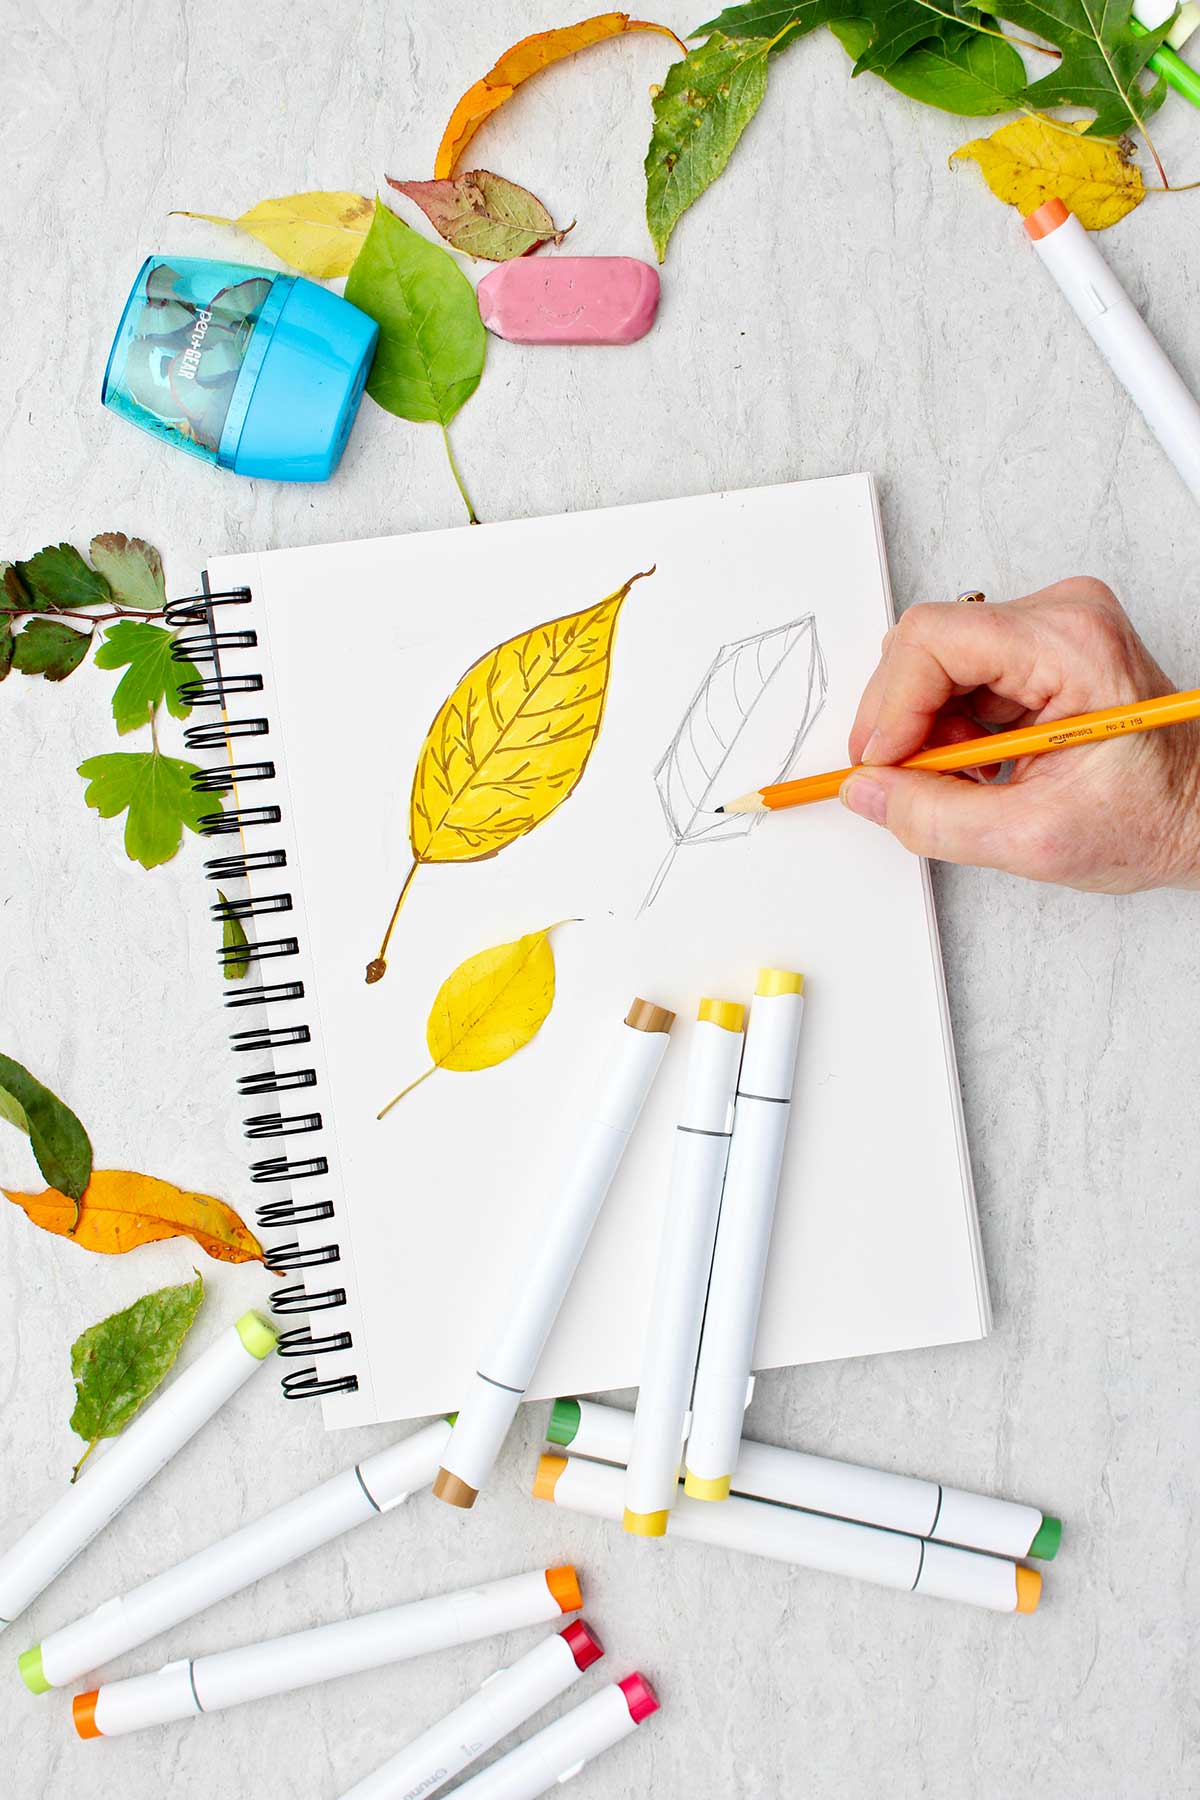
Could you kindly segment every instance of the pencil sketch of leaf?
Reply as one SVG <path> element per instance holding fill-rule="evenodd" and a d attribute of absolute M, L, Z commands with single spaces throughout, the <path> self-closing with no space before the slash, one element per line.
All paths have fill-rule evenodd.
<path fill-rule="evenodd" d="M 807 734 L 824 706 L 828 676 L 812 614 L 721 647 L 707 671 L 653 774 L 672 843 L 648 890 L 638 915 L 653 904 L 681 846 L 722 841 L 751 831 L 762 815 L 721 815 L 712 810 L 723 792 L 736 793 L 739 771 L 746 789 L 793 774 Z"/>
<path fill-rule="evenodd" d="M 435 715 L 418 758 L 411 791 L 409 830 L 412 860 L 376 957 L 367 967 L 366 980 L 373 984 L 385 974 L 388 943 L 412 881 L 421 865 L 484 861 L 537 827 L 569 797 L 583 776 L 603 721 L 616 627 L 622 605 L 633 583 L 655 572 L 651 569 L 629 577 L 616 592 L 582 611 L 541 623 L 492 649 L 473 663 Z"/>

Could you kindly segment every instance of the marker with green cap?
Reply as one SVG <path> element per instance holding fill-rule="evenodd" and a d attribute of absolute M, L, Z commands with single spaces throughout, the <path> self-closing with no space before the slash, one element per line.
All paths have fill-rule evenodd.
<path fill-rule="evenodd" d="M 0 1560 L 0 1627 L 12 1623 L 222 1405 L 242 1385 L 276 1346 L 277 1334 L 264 1315 L 250 1310 L 226 1330 L 161 1393 L 89 1466 L 81 1481 L 66 1489 Z M 39 1650 L 34 1649 L 20 1659 L 21 1674 L 33 1692 L 46 1691 Z"/>
<path fill-rule="evenodd" d="M 1200 8 L 1190 0 L 1176 9 L 1172 0 L 1137 0 L 1129 26 L 1135 34 L 1142 35 L 1157 28 L 1176 12 L 1174 21 L 1162 44 L 1149 58 L 1149 67 L 1196 107 L 1200 108 L 1200 72 L 1177 53 L 1200 27 Z"/>
<path fill-rule="evenodd" d="M 1014 1558 L 1054 1559 L 1061 1539 L 1062 1521 L 1034 1507 L 977 1494 L 938 1483 L 742 1439 L 731 1484 L 732 1493 L 901 1532 L 932 1542 L 940 1542 Z M 634 1440 L 634 1415 L 599 1403 L 566 1398 L 555 1401 L 547 1433 L 549 1441 L 575 1455 L 624 1467 Z"/>

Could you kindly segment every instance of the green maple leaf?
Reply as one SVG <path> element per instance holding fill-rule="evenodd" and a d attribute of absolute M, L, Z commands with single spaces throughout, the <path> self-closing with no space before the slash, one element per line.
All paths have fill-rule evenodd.
<path fill-rule="evenodd" d="M 1062 54 L 1058 67 L 1027 88 L 1023 101 L 1032 108 L 1071 104 L 1088 108 L 1096 114 L 1088 130 L 1103 136 L 1117 136 L 1141 126 L 1161 103 L 1167 89 L 1161 79 L 1145 90 L 1140 84 L 1150 57 L 1163 44 L 1174 22 L 1174 14 L 1151 31 L 1135 32 L 1132 25 L 1132 0 L 1005 0 L 1001 15 L 1023 29 L 1031 30 L 1058 47 Z"/>
<path fill-rule="evenodd" d="M 910 98 L 960 116 L 986 116 L 1015 109 L 1026 82 L 1025 66 L 1014 46 L 999 37 L 982 31 L 964 31 L 962 42 L 954 42 L 949 33 L 921 41 L 884 72 L 880 78 Z M 832 21 L 830 29 L 854 62 L 872 42 L 873 27 L 867 19 Z M 994 27 L 995 21 L 985 16 L 985 23 Z"/>
<path fill-rule="evenodd" d="M 884 31 L 902 45 L 889 60 L 894 61 L 910 47 L 928 38 L 948 38 L 955 43 L 967 36 L 980 16 L 975 8 L 962 4 L 960 0 L 937 0 L 937 11 L 923 0 L 840 0 L 750 0 L 731 7 L 690 35 L 704 36 L 718 31 L 729 38 L 780 38 L 779 48 L 820 26 L 853 19 L 871 24 L 870 42 L 874 43 Z"/>
<path fill-rule="evenodd" d="M 40 675 L 50 682 L 64 681 L 84 660 L 91 642 L 91 633 L 77 631 L 65 623 L 42 617 L 34 617 L 19 635 L 10 638 L 11 647 L 10 658 L 12 666 L 27 675 Z"/>
<path fill-rule="evenodd" d="M 165 756 L 156 749 L 143 753 L 119 752 L 92 757 L 80 765 L 77 772 L 89 783 L 84 795 L 86 803 L 108 819 L 127 812 L 124 841 L 127 855 L 148 870 L 169 860 L 178 851 L 184 827 L 198 832 L 202 817 L 221 806 L 214 795 L 195 792 L 190 778 L 199 771 L 195 764 Z"/>
<path fill-rule="evenodd" d="M 112 603 L 113 593 L 103 574 L 91 568 L 73 546 L 63 543 L 44 548 L 27 561 L 15 563 L 15 573 L 31 599 L 34 610 L 63 610 Z"/>
<path fill-rule="evenodd" d="M 177 719 L 188 718 L 191 708 L 180 696 L 181 683 L 199 680 L 199 672 L 191 662 L 175 662 L 170 655 L 175 635 L 169 630 L 144 622 L 124 620 L 105 630 L 105 641 L 95 657 L 96 666 L 108 670 L 124 667 L 128 669 L 114 691 L 112 705 L 118 733 L 123 734 L 146 724 L 159 704 L 165 701 L 168 712 Z"/>
<path fill-rule="evenodd" d="M 204 1283 L 198 1273 L 194 1282 L 158 1289 L 85 1330 L 71 1346 L 71 1372 L 76 1384 L 76 1397 L 70 1427 L 89 1445 L 72 1473 L 73 1482 L 98 1440 L 118 1435 L 167 1375 L 198 1312 L 204 1293 Z"/>

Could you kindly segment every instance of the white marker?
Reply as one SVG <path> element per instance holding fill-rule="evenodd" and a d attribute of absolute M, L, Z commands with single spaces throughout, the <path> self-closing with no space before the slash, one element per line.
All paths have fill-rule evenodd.
<path fill-rule="evenodd" d="M 1059 199 L 1048 200 L 1024 219 L 1025 228 L 1039 256 L 1061 288 L 1119 382 L 1123 385 L 1194 497 L 1200 500 L 1200 404 L 1190 391 L 1084 227 Z"/>
<path fill-rule="evenodd" d="M 1062 1521 L 1031 1506 L 997 1499 L 925 1480 L 742 1439 L 731 1485 L 731 1492 L 1003 1556 L 1053 1559 L 1061 1541 Z M 566 1399 L 555 1402 L 547 1434 L 550 1441 L 575 1455 L 623 1465 L 634 1440 L 633 1414 L 594 1402 Z"/>
<path fill-rule="evenodd" d="M 686 1452 L 685 1492 L 695 1499 L 724 1500 L 738 1453 L 790 1111 L 803 1004 L 803 977 L 788 971 L 764 968 L 759 974 L 738 1084 L 733 1130 L 695 1382 L 692 1420 Z"/>
<path fill-rule="evenodd" d="M 580 1675 L 604 1654 L 601 1643 L 581 1619 L 536 1646 L 510 1667 L 496 1671 L 477 1693 L 342 1796 L 342 1800 L 424 1800 L 579 1679 Z"/>
<path fill-rule="evenodd" d="M 655 1286 L 644 1345 L 634 1433 L 629 1449 L 624 1521 L 626 1531 L 643 1536 L 663 1536 L 676 1495 L 685 1423 L 690 1402 L 732 1129 L 734 1101 L 743 1049 L 744 1007 L 732 1002 L 702 998 L 691 1042 L 683 1106 L 674 1147 L 669 1196 L 661 1231 Z"/>
<path fill-rule="evenodd" d="M 433 1492 L 439 1498 L 464 1509 L 472 1506 L 496 1459 L 539 1360 L 666 1049 L 674 1014 L 652 1003 L 636 998 L 621 1026 L 605 1038 L 594 1112 L 585 1124 L 569 1176 L 547 1210 L 540 1239 L 514 1295 L 508 1298 L 504 1323 L 479 1363 L 457 1418 Z"/>
<path fill-rule="evenodd" d="M 683 1495 L 670 1515 L 666 1538 L 688 1540 L 940 1598 L 960 1600 L 1005 1613 L 1035 1611 L 1041 1588 L 1041 1574 L 1011 1561 L 895 1532 L 739 1496 L 714 1507 Z M 589 1516 L 620 1521 L 624 1478 L 620 1467 L 547 1455 L 541 1458 L 533 1489 L 534 1496 Z"/>
<path fill-rule="evenodd" d="M 533 1571 L 471 1588 L 363 1615 L 253 1645 L 166 1665 L 153 1673 L 111 1683 L 73 1698 L 74 1723 L 81 1738 L 108 1737 L 237 1705 L 551 1619 L 580 1608 L 581 1597 L 575 1570 L 571 1566 Z"/>
<path fill-rule="evenodd" d="M 324 1544 L 349 1529 L 402 1503 L 413 1490 L 431 1484 L 451 1433 L 447 1420 L 437 1420 L 408 1438 L 380 1452 L 188 1558 L 129 1592 L 106 1601 L 90 1614 L 47 1636 L 27 1657 L 37 1659 L 41 1690 L 65 1686 Z"/>
<path fill-rule="evenodd" d="M 89 1466 L 77 1483 L 67 1489 L 0 1560 L 0 1626 L 11 1624 L 250 1376 L 275 1347 L 278 1334 L 260 1313 L 251 1310 L 226 1330 L 167 1387 Z M 42 1691 L 26 1674 L 33 1691 Z"/>
<path fill-rule="evenodd" d="M 601 1690 L 455 1790 L 454 1794 L 468 1800 L 533 1800 L 578 1773 L 587 1762 L 631 1734 L 642 1721 L 658 1710 L 659 1703 L 651 1685 L 636 1671 L 622 1681 Z"/>

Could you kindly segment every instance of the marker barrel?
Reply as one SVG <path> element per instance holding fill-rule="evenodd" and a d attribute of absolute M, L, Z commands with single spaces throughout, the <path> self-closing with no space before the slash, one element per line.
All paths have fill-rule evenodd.
<path fill-rule="evenodd" d="M 468 1800 L 532 1800 L 579 1772 L 585 1763 L 633 1733 L 642 1719 L 657 1709 L 657 1701 L 644 1678 L 636 1674 L 599 1691 L 453 1791 Z"/>
<path fill-rule="evenodd" d="M 715 1507 L 684 1495 L 671 1513 L 666 1537 L 693 1541 L 922 1594 L 972 1603 L 999 1612 L 1033 1611 L 1040 1591 L 1041 1575 L 1011 1561 L 894 1532 L 739 1496 Z M 623 1479 L 620 1469 L 575 1458 L 543 1457 L 534 1493 L 570 1510 L 614 1521 L 621 1518 Z"/>
<path fill-rule="evenodd" d="M 543 1641 L 509 1667 L 494 1672 L 478 1692 L 342 1796 L 340 1800 L 424 1800 L 575 1682 L 603 1653 L 603 1648 L 581 1619 Z"/>
<path fill-rule="evenodd" d="M 1052 202 L 1036 210 L 1025 223 L 1037 254 L 1057 282 L 1119 382 L 1123 385 L 1195 498 L 1200 499 L 1200 405 L 1131 301 L 1114 272 L 1077 217 Z"/>
<path fill-rule="evenodd" d="M 926 1480 L 742 1439 L 731 1485 L 733 1493 L 1012 1558 L 1031 1556 L 1054 1557 L 1061 1534 L 1061 1522 L 1032 1506 L 965 1491 Z M 624 1410 L 588 1401 L 556 1401 L 551 1439 L 572 1454 L 622 1465 L 634 1438 L 633 1416 Z"/>
<path fill-rule="evenodd" d="M 42 1678 L 49 1687 L 65 1686 L 360 1524 L 401 1503 L 415 1489 L 432 1483 L 450 1434 L 449 1422 L 437 1420 L 404 1440 L 368 1458 L 156 1576 L 128 1593 L 108 1600 L 90 1614 L 47 1636 L 40 1645 Z"/>
<path fill-rule="evenodd" d="M 540 1238 L 520 1277 L 516 1292 L 506 1298 L 501 1328 L 482 1358 L 457 1417 L 434 1492 L 453 1503 L 469 1506 L 488 1475 L 534 1372 L 666 1049 L 673 1015 L 644 1001 L 635 1001 L 625 1022 L 605 1036 L 598 1095 L 591 1117 L 584 1123 L 567 1179 L 544 1215 Z"/>
<path fill-rule="evenodd" d="M 733 1129 L 695 1381 L 693 1415 L 686 1455 L 688 1494 L 710 1499 L 723 1498 L 737 1458 L 789 1119 L 803 1004 L 802 978 L 787 971 L 762 970 L 751 1011 L 737 1093 Z"/>
<path fill-rule="evenodd" d="M 0 1560 L 0 1623 L 11 1623 L 94 1538 L 255 1371 L 275 1347 L 278 1335 L 263 1316 L 253 1310 L 224 1331 L 89 1465 L 78 1483 L 68 1488 Z"/>
<path fill-rule="evenodd" d="M 732 1128 L 734 1099 L 743 1049 L 743 1008 L 731 1002 L 704 1000 L 692 1032 L 684 1100 L 674 1146 L 669 1194 L 661 1231 L 654 1293 L 648 1320 L 634 1430 L 629 1450 L 624 1527 L 638 1535 L 661 1536 L 676 1495 L 683 1432 L 690 1401 Z"/>
<path fill-rule="evenodd" d="M 166 1666 L 156 1672 L 104 1685 L 94 1693 L 75 1697 L 76 1726 L 82 1736 L 115 1736 L 150 1725 L 216 1711 L 525 1626 L 556 1619 L 581 1604 L 574 1570 L 536 1570 L 468 1589 L 375 1612 L 265 1642 Z"/>

